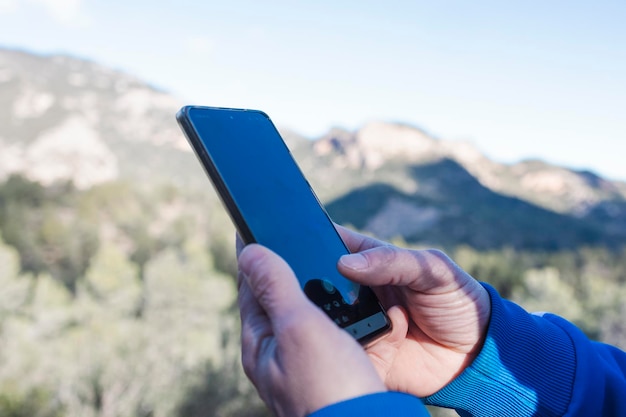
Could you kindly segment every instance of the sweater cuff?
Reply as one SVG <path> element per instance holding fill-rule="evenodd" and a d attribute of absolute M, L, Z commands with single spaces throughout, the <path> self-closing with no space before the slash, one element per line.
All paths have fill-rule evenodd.
<path fill-rule="evenodd" d="M 489 285 L 483 284 L 491 296 L 491 317 L 485 342 L 479 355 L 465 371 L 440 391 L 424 399 L 426 404 L 455 409 L 463 416 L 504 415 L 512 417 L 549 416 L 562 416 L 566 411 L 571 398 L 575 374 L 575 351 L 569 335 L 560 327 L 541 317 L 531 315 L 516 304 L 505 300 Z"/>
<path fill-rule="evenodd" d="M 428 417 L 429 415 L 421 400 L 416 397 L 407 394 L 396 392 L 383 392 L 363 396 L 340 402 L 323 408 L 310 414 L 309 417 L 340 417 L 365 415 L 369 417 L 386 417 L 392 415 L 395 417 Z"/>

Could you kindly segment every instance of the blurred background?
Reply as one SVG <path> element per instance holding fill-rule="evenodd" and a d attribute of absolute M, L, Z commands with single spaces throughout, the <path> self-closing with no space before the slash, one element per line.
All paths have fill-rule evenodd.
<path fill-rule="evenodd" d="M 234 230 L 173 118 L 183 104 L 257 108 L 269 113 L 335 221 L 406 247 L 441 247 L 478 279 L 492 283 L 506 296 L 533 310 L 551 310 L 579 324 L 590 337 L 626 348 L 626 251 L 626 166 L 623 162 L 626 140 L 626 5 L 622 2 L 456 2 L 300 2 L 204 1 L 0 0 L 0 415 L 11 417 L 104 416 L 264 416 L 268 414 L 241 371 L 235 292 Z M 433 416 L 456 415 L 433 407 Z"/>

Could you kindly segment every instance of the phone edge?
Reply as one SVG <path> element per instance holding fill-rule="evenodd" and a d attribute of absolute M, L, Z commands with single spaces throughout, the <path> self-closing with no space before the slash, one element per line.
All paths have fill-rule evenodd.
<path fill-rule="evenodd" d="M 176 119 L 188 142 L 194 150 L 195 155 L 206 174 L 210 177 L 211 181 L 209 181 L 216 192 L 229 217 L 235 226 L 239 235 L 245 244 L 256 243 L 256 240 L 240 212 L 225 184 L 218 172 L 210 156 L 204 147 L 201 140 L 197 134 L 192 122 L 188 114 L 188 111 L 199 106 L 183 106 L 176 114 Z"/>

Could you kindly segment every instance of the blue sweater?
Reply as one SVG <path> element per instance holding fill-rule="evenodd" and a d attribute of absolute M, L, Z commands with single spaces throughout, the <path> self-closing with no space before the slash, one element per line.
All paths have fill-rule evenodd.
<path fill-rule="evenodd" d="M 456 409 L 461 417 L 497 416 L 520 417 L 555 416 L 626 416 L 626 354 L 612 346 L 590 341 L 576 326 L 553 314 L 531 315 L 515 304 L 501 298 L 492 287 L 485 285 L 491 296 L 491 318 L 485 343 L 479 355 L 465 371 L 440 391 L 421 400 L 404 394 L 390 392 L 361 397 L 329 406 L 310 415 L 310 417 L 332 417 L 353 415 L 374 416 L 408 416 L 419 417 L 428 415 L 422 403 Z"/>

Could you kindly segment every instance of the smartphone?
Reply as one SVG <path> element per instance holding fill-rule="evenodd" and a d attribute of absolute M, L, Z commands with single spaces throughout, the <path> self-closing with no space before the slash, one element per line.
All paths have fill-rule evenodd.
<path fill-rule="evenodd" d="M 283 258 L 292 268 L 307 296 L 317 305 L 338 325 L 364 345 L 390 330 L 391 323 L 371 288 L 351 282 L 339 273 L 336 266 L 340 257 L 349 252 L 328 215 L 305 178 L 273 123 L 265 113 L 255 110 L 192 106 L 185 106 L 177 114 L 177 121 L 214 186 L 244 243 L 258 243 L 271 249 Z"/>

